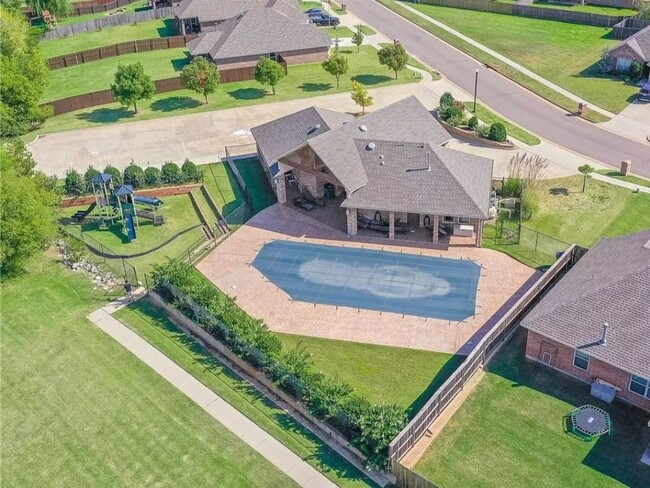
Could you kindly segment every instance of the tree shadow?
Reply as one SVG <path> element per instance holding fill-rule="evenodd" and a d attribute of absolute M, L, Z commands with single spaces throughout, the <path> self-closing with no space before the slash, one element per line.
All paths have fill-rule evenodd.
<path fill-rule="evenodd" d="M 315 92 L 326 91 L 332 88 L 332 83 L 304 83 L 298 87 L 305 92 Z"/>
<path fill-rule="evenodd" d="M 133 118 L 135 115 L 132 110 L 120 107 L 118 108 L 102 108 L 93 110 L 89 112 L 83 112 L 76 115 L 77 119 L 100 124 L 117 122 L 123 119 Z"/>
<path fill-rule="evenodd" d="M 352 80 L 356 81 L 364 85 L 374 85 L 382 83 L 385 83 L 393 79 L 388 76 L 384 75 L 379 75 L 365 74 L 363 75 L 359 75 L 352 77 Z"/>
<path fill-rule="evenodd" d="M 266 90 L 258 88 L 242 88 L 228 92 L 231 97 L 240 100 L 253 100 L 262 98 L 267 94 Z"/>
<path fill-rule="evenodd" d="M 181 110 L 194 108 L 199 106 L 202 104 L 197 100 L 188 96 L 170 96 L 172 97 L 163 98 L 156 101 L 151 104 L 150 107 L 152 111 L 163 112 L 171 112 Z"/>
<path fill-rule="evenodd" d="M 140 12 L 145 11 L 152 10 L 152 7 L 149 5 L 145 5 L 147 6 L 136 7 L 134 10 L 134 12 Z M 162 29 L 158 29 L 159 33 Z"/>
<path fill-rule="evenodd" d="M 549 193 L 552 195 L 559 196 L 559 195 L 568 196 L 570 192 L 567 188 L 561 187 L 562 188 L 557 187 L 549 189 Z"/>

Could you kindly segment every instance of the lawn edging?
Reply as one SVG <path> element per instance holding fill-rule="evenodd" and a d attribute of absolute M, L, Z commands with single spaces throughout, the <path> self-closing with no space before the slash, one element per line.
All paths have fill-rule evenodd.
<path fill-rule="evenodd" d="M 449 124 L 446 121 L 442 120 L 436 110 L 435 115 L 436 120 L 451 134 L 460 138 L 468 140 L 484 146 L 504 150 L 515 150 L 519 147 L 507 139 L 506 142 L 500 142 L 480 137 L 472 130 L 466 130 L 460 127 L 456 127 Z"/>

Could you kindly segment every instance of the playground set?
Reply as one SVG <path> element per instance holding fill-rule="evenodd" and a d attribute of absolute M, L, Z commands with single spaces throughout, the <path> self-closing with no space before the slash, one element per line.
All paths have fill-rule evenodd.
<path fill-rule="evenodd" d="M 99 221 L 100 228 L 109 229 L 109 221 L 111 226 L 120 221 L 127 238 L 127 242 L 131 242 L 136 239 L 136 229 L 139 229 L 139 218 L 149 220 L 156 226 L 164 224 L 164 216 L 160 213 L 159 208 L 163 203 L 159 198 L 135 194 L 132 185 L 121 185 L 114 187 L 111 175 L 104 173 L 100 173 L 93 178 L 91 183 L 95 200 L 86 210 L 76 212 L 72 217 L 72 222 L 79 224 L 83 223 L 92 214 L 95 219 Z M 148 207 L 138 209 L 135 205 L 142 205 Z"/>

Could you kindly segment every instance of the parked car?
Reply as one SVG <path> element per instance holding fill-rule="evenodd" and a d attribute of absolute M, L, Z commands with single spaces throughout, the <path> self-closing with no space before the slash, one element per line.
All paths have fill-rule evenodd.
<path fill-rule="evenodd" d="M 648 83 L 647 83 L 642 87 L 637 95 L 637 100 L 641 101 L 650 102 L 650 82 Z"/>
<path fill-rule="evenodd" d="M 305 13 L 310 16 L 314 15 L 318 15 L 327 14 L 327 13 L 324 9 L 320 8 L 313 8 L 306 10 Z"/>
<path fill-rule="evenodd" d="M 318 26 L 338 26 L 340 22 L 339 18 L 330 15 L 326 13 L 325 14 L 319 15 L 310 16 L 310 21 Z"/>

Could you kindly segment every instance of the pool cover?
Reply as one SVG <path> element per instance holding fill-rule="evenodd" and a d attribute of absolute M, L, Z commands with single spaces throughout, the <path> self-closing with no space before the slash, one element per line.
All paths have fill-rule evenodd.
<path fill-rule="evenodd" d="M 461 321 L 475 314 L 475 305 L 480 266 L 468 260 L 450 259 L 383 251 L 276 240 L 265 244 L 254 259 L 252 265 L 277 286 L 295 300 L 323 304 L 375 310 L 455 321 Z"/>

